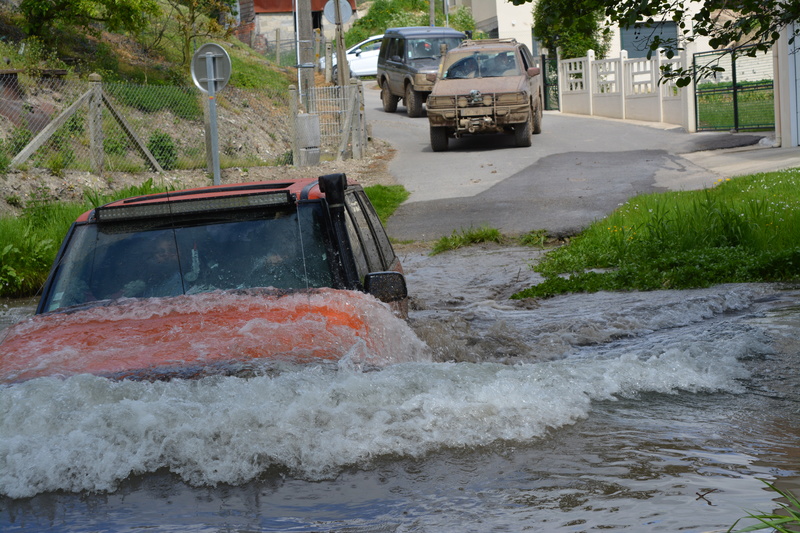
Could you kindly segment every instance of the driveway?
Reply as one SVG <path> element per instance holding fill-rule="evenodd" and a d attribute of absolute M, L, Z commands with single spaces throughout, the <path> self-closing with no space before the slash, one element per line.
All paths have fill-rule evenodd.
<path fill-rule="evenodd" d="M 383 112 L 375 82 L 365 82 L 366 115 L 374 136 L 390 142 L 398 151 L 389 168 L 396 180 L 411 192 L 411 196 L 387 222 L 389 235 L 399 240 L 434 240 L 460 230 L 487 225 L 507 234 L 517 234 L 545 228 L 551 235 L 569 235 L 577 233 L 595 220 L 603 217 L 634 195 L 669 190 L 689 190 L 712 186 L 719 179 L 736 170 L 736 163 L 723 172 L 704 165 L 717 150 L 749 147 L 754 152 L 778 152 L 782 150 L 756 149 L 764 134 L 703 133 L 687 134 L 680 128 L 667 125 L 649 125 L 548 112 L 544 116 L 543 133 L 534 136 L 531 148 L 515 148 L 512 136 L 497 135 L 468 137 L 451 141 L 449 151 L 434 153 L 430 148 L 427 118 L 408 118 L 402 105 L 392 114 Z M 800 166 L 799 151 L 789 153 L 790 166 Z"/>

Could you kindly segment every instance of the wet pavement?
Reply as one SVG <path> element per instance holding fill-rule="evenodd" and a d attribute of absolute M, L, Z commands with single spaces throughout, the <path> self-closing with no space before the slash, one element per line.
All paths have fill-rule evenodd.
<path fill-rule="evenodd" d="M 721 179 L 733 176 L 800 166 L 800 148 L 785 149 L 773 148 L 772 132 L 737 133 L 721 132 L 687 133 L 678 126 L 611 120 L 549 112 L 545 114 L 542 134 L 534 136 L 531 148 L 515 148 L 512 136 L 495 135 L 475 136 L 452 140 L 448 152 L 432 153 L 428 139 L 428 120 L 424 117 L 410 119 L 401 105 L 394 114 L 383 113 L 377 91 L 365 90 L 365 104 L 373 136 L 389 141 L 398 153 L 389 167 L 396 180 L 412 193 L 387 224 L 388 233 L 395 239 L 431 241 L 461 230 L 489 225 L 508 235 L 543 229 L 555 236 L 575 234 L 637 194 L 674 190 L 691 190 L 711 187 Z"/>

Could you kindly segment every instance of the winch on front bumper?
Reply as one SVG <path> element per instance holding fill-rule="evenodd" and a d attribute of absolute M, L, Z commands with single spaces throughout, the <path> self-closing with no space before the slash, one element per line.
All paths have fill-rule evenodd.
<path fill-rule="evenodd" d="M 506 127 L 527 122 L 530 117 L 530 106 L 527 95 L 523 93 L 483 93 L 473 89 L 470 93 L 452 96 L 429 96 L 427 103 L 427 112 L 431 127 L 445 127 L 453 129 L 456 136 L 466 133 L 491 133 L 503 131 Z"/>

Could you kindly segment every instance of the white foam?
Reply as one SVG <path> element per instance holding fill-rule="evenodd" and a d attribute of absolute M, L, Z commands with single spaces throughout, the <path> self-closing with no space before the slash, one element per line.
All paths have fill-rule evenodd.
<path fill-rule="evenodd" d="M 278 375 L 251 378 L 213 377 L 195 381 L 147 382 L 116 382 L 84 374 L 67 379 L 43 378 L 0 388 L 0 493 L 17 498 L 55 490 L 110 490 L 128 475 L 167 468 L 192 484 L 241 483 L 255 478 L 272 466 L 282 467 L 303 478 L 318 479 L 336 475 L 345 465 L 364 464 L 387 454 L 419 457 L 440 448 L 485 445 L 499 440 L 528 441 L 588 415 L 593 402 L 648 392 L 671 393 L 738 390 L 737 380 L 746 375 L 735 350 L 716 351 L 671 349 L 652 357 L 628 353 L 610 358 L 592 358 L 510 366 L 491 363 L 403 363 L 373 372 L 362 372 L 344 362 L 338 368 L 310 367 Z"/>

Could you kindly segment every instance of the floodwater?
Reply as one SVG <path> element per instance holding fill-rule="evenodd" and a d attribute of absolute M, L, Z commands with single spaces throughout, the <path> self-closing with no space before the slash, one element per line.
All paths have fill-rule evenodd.
<path fill-rule="evenodd" d="M 800 288 L 775 285 L 726 285 L 703 290 L 577 295 L 514 303 L 507 296 L 537 279 L 525 265 L 538 254 L 530 249 L 481 247 L 430 257 L 414 250 L 401 251 L 413 299 L 408 346 L 427 342 L 432 360 L 391 365 L 378 370 L 348 358 L 333 366 L 305 366 L 257 377 L 210 377 L 194 381 L 116 382 L 86 375 L 66 379 L 42 378 L 0 388 L 0 530 L 5 531 L 121 532 L 142 530 L 172 532 L 328 531 L 347 532 L 540 531 L 723 532 L 748 510 L 771 511 L 776 505 L 761 479 L 797 491 L 800 468 L 800 364 Z M 8 323 L 31 311 L 25 304 L 0 308 L 0 318 Z"/>

